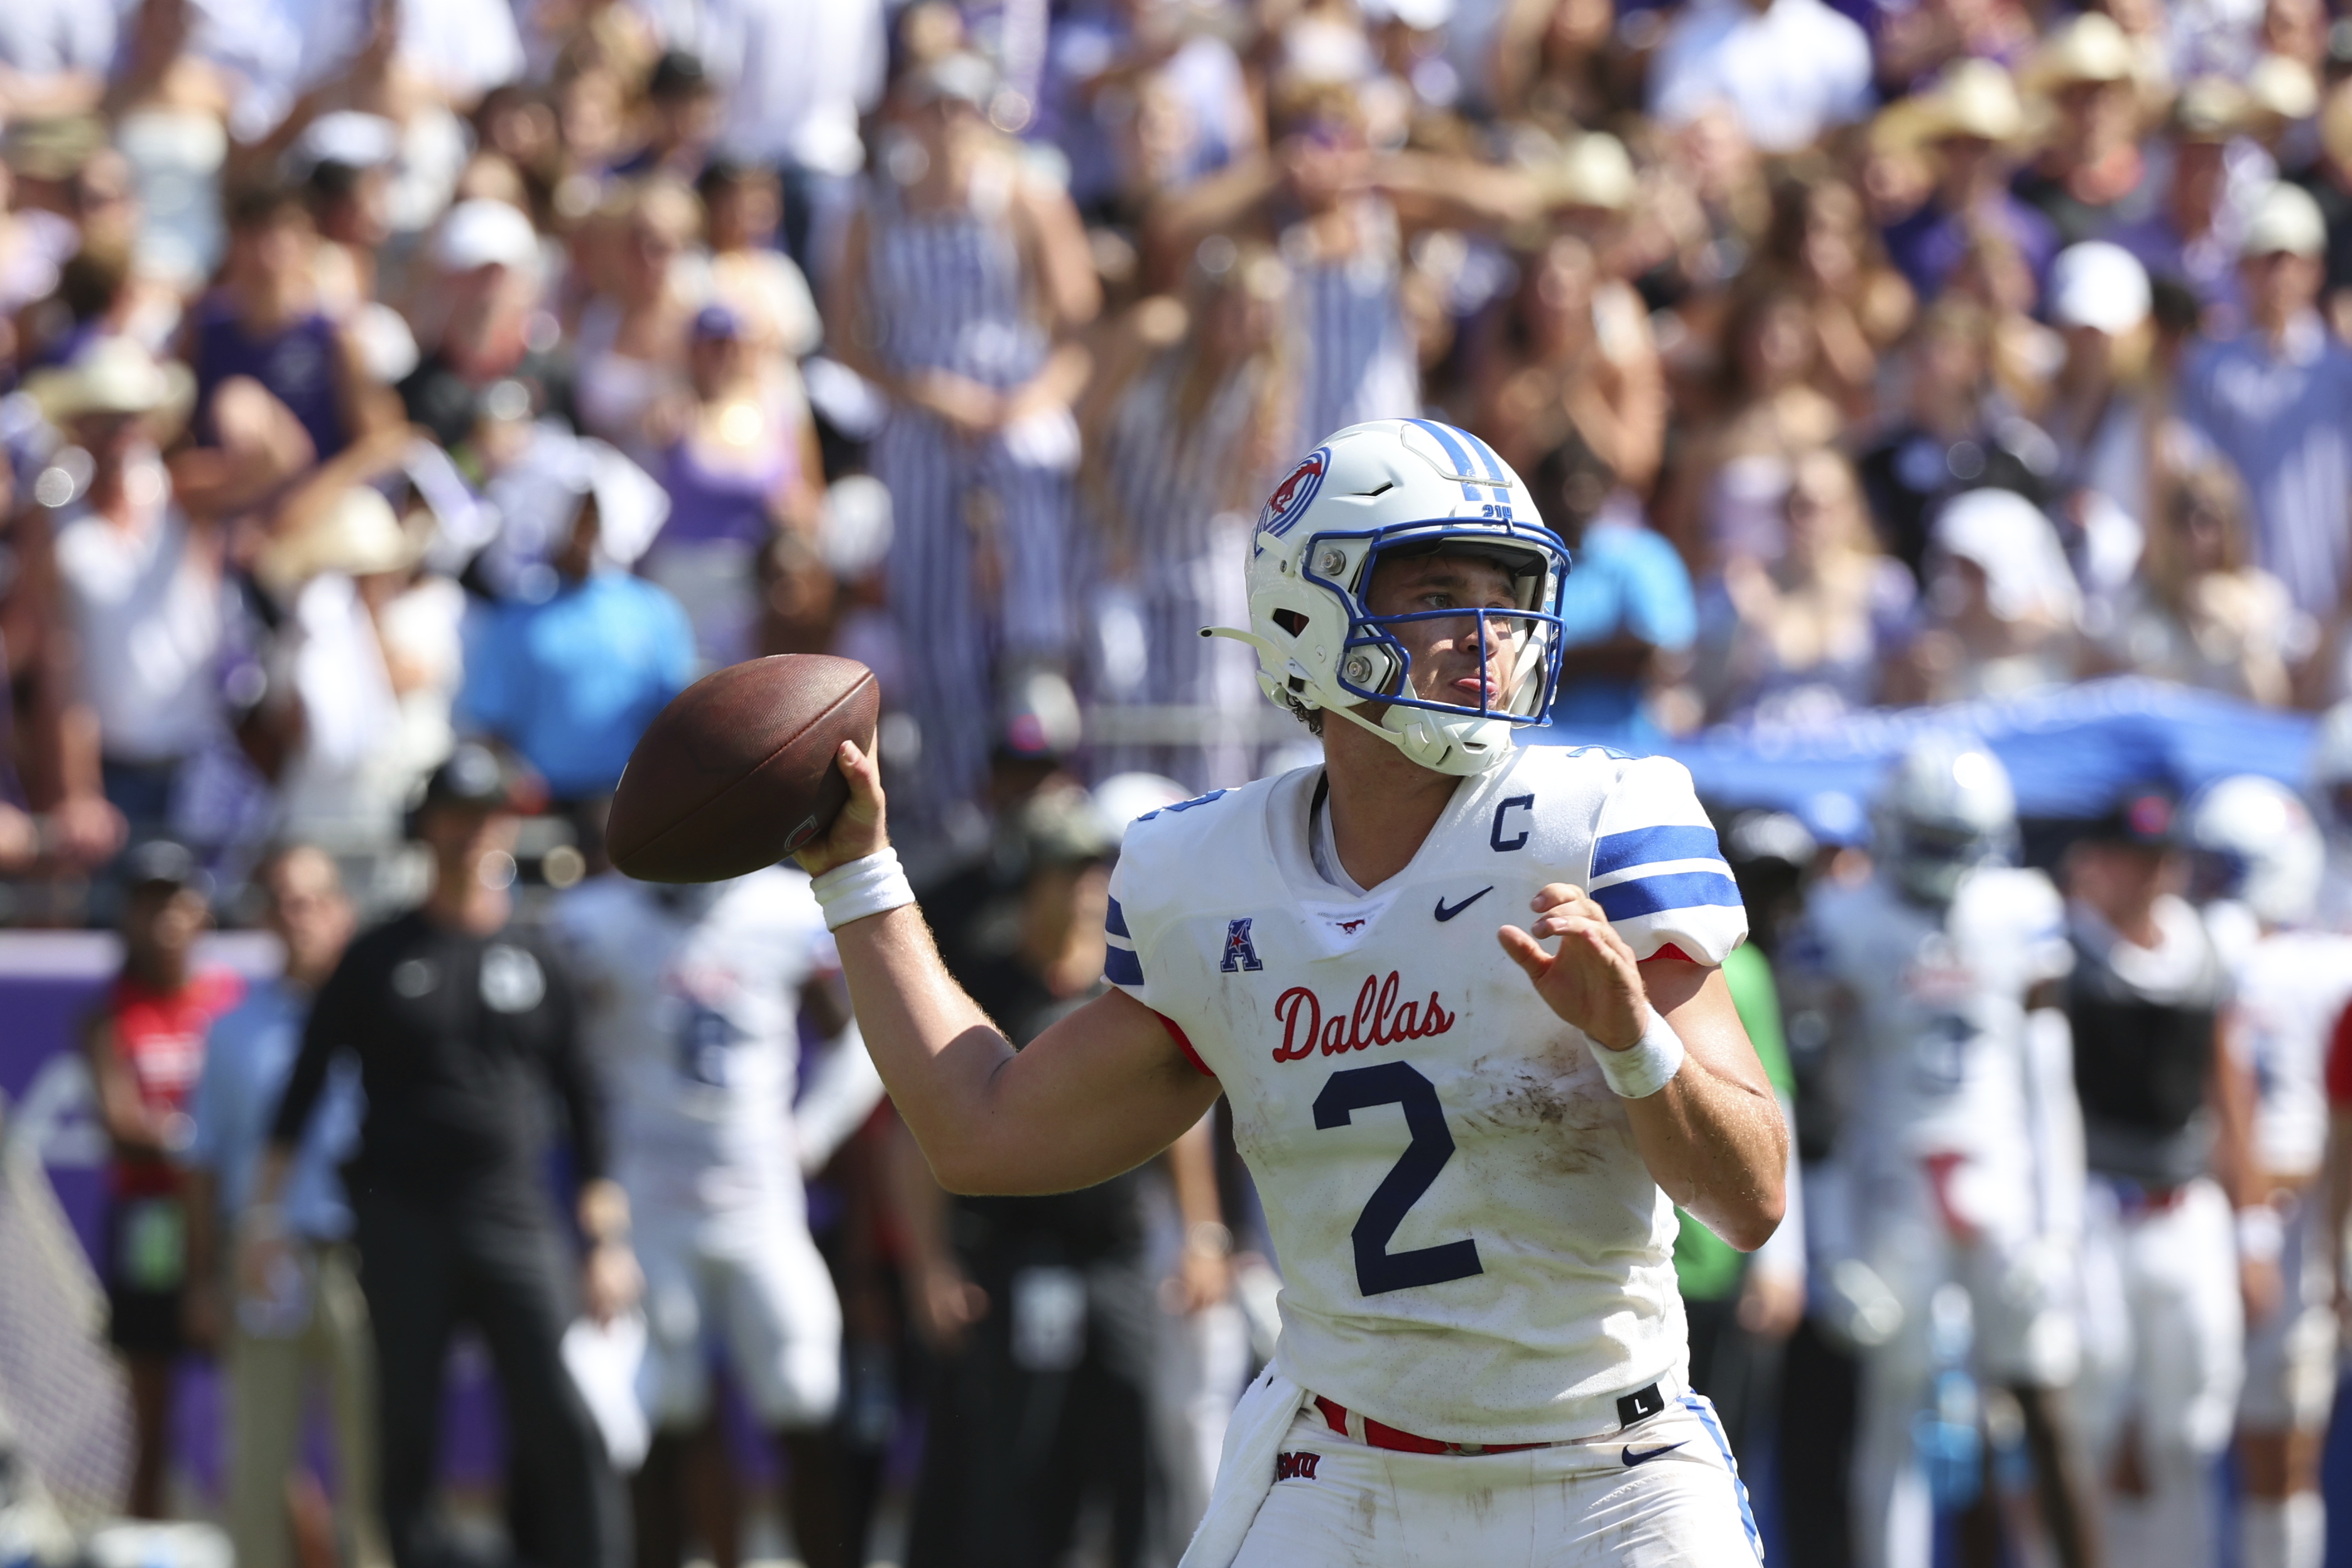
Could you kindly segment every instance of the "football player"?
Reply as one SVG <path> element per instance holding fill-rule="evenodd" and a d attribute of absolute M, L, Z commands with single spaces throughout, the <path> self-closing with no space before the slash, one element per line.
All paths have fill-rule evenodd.
<path fill-rule="evenodd" d="M 2166 785 L 2131 787 L 2067 849 L 2063 868 L 2075 962 L 2065 987 L 2088 1173 L 2083 1242 L 2084 1401 L 2105 1490 L 2105 1543 L 2115 1563 L 2199 1568 L 2211 1561 L 2215 1526 L 2210 1463 L 2228 1445 L 2243 1374 L 2244 1300 L 2275 1292 L 2274 1266 L 2238 1256 L 2231 1206 L 2250 1202 L 2246 1155 L 2251 1090 L 2244 1064 L 2218 1026 L 2231 991 L 2228 964 L 2199 911 L 2182 896 L 2189 885 L 2176 798 Z"/>
<path fill-rule="evenodd" d="M 1913 742 L 1892 769 L 1876 805 L 1873 876 L 1849 888 L 1825 882 L 1816 890 L 1798 951 L 1830 984 L 1830 1016 L 1849 1106 L 1837 1163 L 1850 1202 L 1847 1247 L 1892 1296 L 1880 1342 L 1866 1346 L 1853 1488 L 1858 1562 L 1923 1568 L 1931 1559 L 1932 1515 L 1912 1436 L 1937 1373 L 1930 1304 L 1943 1287 L 1958 1284 L 1969 1296 L 1976 1376 L 2013 1394 L 2022 1414 L 2045 1518 L 2061 1563 L 2088 1561 L 2089 1497 L 2060 1396 L 2077 1373 L 2079 1336 L 2067 1295 L 2084 1182 L 2079 1117 L 2066 1070 L 2055 986 L 2072 965 L 2058 891 L 2041 872 L 2013 867 L 2016 830 L 2013 789 L 1999 760 L 1974 742 L 1939 732 Z"/>
<path fill-rule="evenodd" d="M 1322 731 L 1324 763 L 1160 810 L 1130 827 L 1113 879 L 1107 991 L 1016 1053 L 942 970 L 887 840 L 873 757 L 843 746 L 853 797 L 824 842 L 801 853 L 835 934 L 858 1017 L 898 1108 L 945 1185 L 959 1192 L 1049 1193 L 1095 1184 L 1161 1151 L 1223 1093 L 1285 1269 L 1278 1352 L 1235 1412 L 1208 1512 L 1185 1560 L 1193 1567 L 1494 1562 L 1720 1565 L 1756 1557 L 1756 1535 L 1732 1457 L 1710 1405 L 1686 1390 L 1684 1322 L 1671 1258 L 1675 1203 L 1743 1250 L 1764 1242 L 1781 1217 L 1786 1126 L 1717 967 L 1747 931 L 1736 888 L 1684 769 L 1670 761 L 1514 743 L 1515 729 L 1539 721 L 1558 677 L 1558 593 L 1569 563 L 1518 478 L 1475 436 L 1427 420 L 1390 420 L 1343 428 L 1293 468 L 1259 515 L 1249 568 L 1251 629 L 1265 689 Z"/>
<path fill-rule="evenodd" d="M 635 1247 L 646 1279 L 646 1352 L 638 1384 L 654 1437 L 634 1485 L 640 1563 L 683 1561 L 685 1466 L 713 1463 L 698 1440 L 715 1449 L 710 1353 L 719 1347 L 752 1411 L 789 1458 L 791 1519 L 799 1555 L 815 1568 L 849 1563 L 834 1451 L 824 1433 L 840 1396 L 841 1310 L 829 1271 L 809 1234 L 803 1183 L 879 1102 L 880 1082 L 839 997 L 830 942 L 800 870 L 775 867 L 728 883 L 660 888 L 610 873 L 589 879 L 558 901 L 555 921 L 584 976 L 586 1037 L 613 1083 L 614 1168 L 630 1198 Z M 835 1033 L 797 1108 L 801 1014 Z M 698 1522 L 719 1568 L 740 1563 L 733 1508 Z M 730 1490 L 723 1458 L 709 1478 Z"/>
<path fill-rule="evenodd" d="M 2320 1455 L 2334 1394 L 2336 1337 L 2331 1270 L 2322 1252 L 2320 1173 L 2329 1122 L 2325 1078 L 2329 1032 L 2352 994 L 2352 935 L 2313 929 L 2326 845 L 2311 813 L 2294 791 L 2266 777 L 2241 774 L 2215 783 L 2194 802 L 2187 817 L 2195 890 L 2207 900 L 2207 923 L 2218 930 L 2225 923 L 2217 903 L 2234 902 L 2252 927 L 2248 944 L 2232 955 L 2236 994 L 2221 1026 L 2253 1072 L 2251 1188 L 2237 1218 L 2241 1257 L 2277 1267 L 2275 1300 L 2249 1300 L 2244 1383 L 2238 1407 L 2238 1439 L 2246 1499 L 2241 1517 L 2241 1551 L 2245 1568 L 2318 1568 L 2325 1544 L 2325 1513 L 2319 1481 Z"/>

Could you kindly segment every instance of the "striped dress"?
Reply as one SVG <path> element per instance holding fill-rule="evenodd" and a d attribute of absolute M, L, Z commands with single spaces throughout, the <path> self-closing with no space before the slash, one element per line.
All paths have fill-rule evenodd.
<path fill-rule="evenodd" d="M 1077 455 L 1076 425 L 1066 410 L 1055 410 L 985 438 L 970 440 L 920 408 L 895 407 L 872 449 L 873 470 L 891 492 L 896 530 L 886 570 L 891 616 L 898 626 L 912 688 L 898 701 L 921 728 L 921 767 L 908 776 L 908 816 L 919 828 L 935 828 L 982 791 L 995 729 L 1000 668 L 1023 661 L 1062 661 L 1074 641 L 1069 553 L 1069 478 Z M 1052 349 L 1050 334 L 1037 317 L 1011 214 L 1011 171 L 989 167 L 979 175 L 963 207 L 911 213 L 887 176 L 868 181 L 864 310 L 881 335 L 876 352 L 894 374 L 949 370 L 995 388 L 1015 387 L 1037 374 Z"/>
<path fill-rule="evenodd" d="M 1298 427 L 1301 442 L 1313 442 L 1346 426 L 1370 420 L 1415 416 L 1422 412 L 1418 353 L 1402 300 L 1402 249 L 1394 210 L 1383 201 L 1366 201 L 1356 216 L 1362 240 L 1352 258 L 1320 259 L 1303 226 L 1285 235 L 1282 248 L 1295 273 L 1292 305 L 1300 370 Z"/>
<path fill-rule="evenodd" d="M 1120 746 L 1098 754 L 1096 771 L 1106 773 L 1138 768 L 1164 773 L 1198 791 L 1237 784 L 1255 776 L 1258 748 L 1252 742 L 1261 704 L 1255 681 L 1255 658 L 1244 644 L 1200 637 L 1204 626 L 1249 626 L 1245 574 L 1255 509 L 1297 441 L 1295 429 L 1263 437 L 1256 427 L 1268 406 L 1265 381 L 1277 371 L 1261 359 L 1245 362 L 1214 390 L 1187 432 L 1180 424 L 1176 405 L 1190 356 L 1181 346 L 1162 353 L 1130 383 L 1104 428 L 1093 460 L 1104 531 L 1133 563 L 1135 607 L 1142 622 L 1144 657 L 1141 679 L 1125 689 L 1097 693 L 1108 701 L 1196 710 L 1203 728 L 1198 743 Z M 1277 454 L 1270 466 L 1259 453 Z"/>

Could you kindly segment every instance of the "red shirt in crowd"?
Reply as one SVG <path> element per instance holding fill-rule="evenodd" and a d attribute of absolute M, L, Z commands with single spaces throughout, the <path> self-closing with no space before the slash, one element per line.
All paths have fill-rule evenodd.
<path fill-rule="evenodd" d="M 181 1112 L 199 1077 L 209 1026 L 241 1001 L 244 983 L 231 971 L 215 970 L 198 973 L 175 993 L 159 993 L 124 974 L 109 992 L 107 1008 L 112 1025 L 115 1051 L 134 1081 L 142 1104 L 156 1113 Z M 175 1168 L 159 1160 L 117 1158 L 110 1166 L 110 1189 L 117 1196 L 160 1196 L 176 1192 L 179 1181 Z"/>
<path fill-rule="evenodd" d="M 2326 1092 L 2331 1110 L 2352 1110 L 2352 1005 L 2348 1005 L 2334 1026 L 2327 1054 L 2325 1073 Z"/>

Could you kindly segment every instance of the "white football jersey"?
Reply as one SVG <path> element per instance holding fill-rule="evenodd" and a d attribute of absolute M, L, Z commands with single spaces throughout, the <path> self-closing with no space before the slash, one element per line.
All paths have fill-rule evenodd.
<path fill-rule="evenodd" d="M 2072 970 L 2062 899 L 2039 871 L 1995 868 L 1969 873 L 1948 910 L 1927 907 L 1906 898 L 1882 875 L 1853 888 L 1822 887 L 1808 913 L 1809 950 L 1855 1000 L 1862 1038 L 1853 1077 L 1848 1156 L 1864 1180 L 1916 1169 L 1921 1161 L 1957 1154 L 1985 1170 L 2027 1178 L 2032 1171 L 2023 1005 L 2033 987 Z"/>
<path fill-rule="evenodd" d="M 1526 747 L 1492 773 L 1465 779 L 1409 866 L 1362 898 L 1341 892 L 1314 869 L 1308 832 L 1318 767 L 1148 814 L 1129 829 L 1113 879 L 1107 977 L 1159 1013 L 1231 1102 L 1237 1144 L 1255 1177 L 1285 1281 L 1278 1362 L 1287 1377 L 1374 1420 L 1442 1441 L 1491 1443 L 1566 1440 L 1617 1429 L 1616 1399 L 1655 1383 L 1670 1402 L 1685 1384 L 1687 1344 L 1671 1255 L 1676 1220 L 1635 1149 L 1624 1105 L 1603 1082 L 1586 1037 L 1555 1016 L 1496 942 L 1498 926 L 1531 924 L 1530 900 L 1548 882 L 1588 887 L 1640 958 L 1668 954 L 1716 964 L 1746 936 L 1745 910 L 1685 770 L 1668 759 L 1631 760 L 1598 750 Z"/>
<path fill-rule="evenodd" d="M 2259 937 L 2235 965 L 2234 1013 L 2259 1090 L 2252 1130 L 2257 1158 L 2267 1173 L 2299 1177 L 2318 1172 L 2329 1125 L 2324 1071 L 2333 1026 L 2352 997 L 2352 935 L 2310 931 L 2284 931 Z"/>
<path fill-rule="evenodd" d="M 797 1203 L 801 1193 L 791 1112 L 797 1083 L 799 997 L 808 979 L 838 963 L 806 876 L 796 868 L 778 867 L 667 900 L 652 887 L 614 874 L 593 879 L 556 901 L 555 926 L 577 959 L 587 1040 L 608 1076 L 615 1160 L 637 1201 L 718 1209 L 780 1196 Z"/>

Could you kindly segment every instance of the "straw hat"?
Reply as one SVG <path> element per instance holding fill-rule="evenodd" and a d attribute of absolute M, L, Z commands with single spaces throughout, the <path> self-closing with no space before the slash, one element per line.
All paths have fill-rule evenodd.
<path fill-rule="evenodd" d="M 2136 75 L 2134 51 L 2128 37 L 2110 17 L 2097 13 L 2084 13 L 2055 30 L 2025 69 L 2025 80 L 2037 90 L 2050 91 L 2076 83 L 2110 83 L 2132 80 Z"/>
<path fill-rule="evenodd" d="M 164 429 L 174 429 L 185 419 L 193 401 L 194 379 L 186 366 L 175 361 L 159 363 L 139 342 L 125 336 L 101 338 L 68 365 L 38 373 L 27 379 L 26 387 L 47 421 L 62 429 L 79 418 L 97 416 L 146 416 Z"/>
<path fill-rule="evenodd" d="M 1879 115 L 1872 127 L 1872 140 L 1884 150 L 1914 148 L 1949 139 L 1969 138 L 2007 144 L 2023 140 L 2031 127 L 2010 72 L 1993 61 L 1968 58 L 1949 66 L 1932 89 L 1897 101 Z"/>
<path fill-rule="evenodd" d="M 2258 58 L 2245 78 L 2245 91 L 2254 109 L 2285 121 L 2299 121 L 2317 113 L 2319 107 L 2319 86 L 2308 67 L 2294 58 L 2268 52 Z"/>
<path fill-rule="evenodd" d="M 1638 184 L 1633 162 L 1623 143 L 1611 133 L 1595 132 L 1580 136 L 1538 176 L 1538 187 L 1547 207 L 1581 206 L 1618 212 L 1632 206 Z"/>
<path fill-rule="evenodd" d="M 373 488 L 358 485 L 345 491 L 328 510 L 298 531 L 271 540 L 255 564 L 256 575 L 275 593 L 285 596 L 319 574 L 331 572 L 361 576 L 406 570 L 421 559 L 429 543 L 427 528 L 404 528 L 383 496 Z"/>
<path fill-rule="evenodd" d="M 2167 133 L 2174 142 L 2226 142 L 2244 132 L 2255 110 L 2244 89 L 2234 80 L 2216 76 L 2205 76 L 2190 80 L 2176 99 L 2167 127 Z"/>

